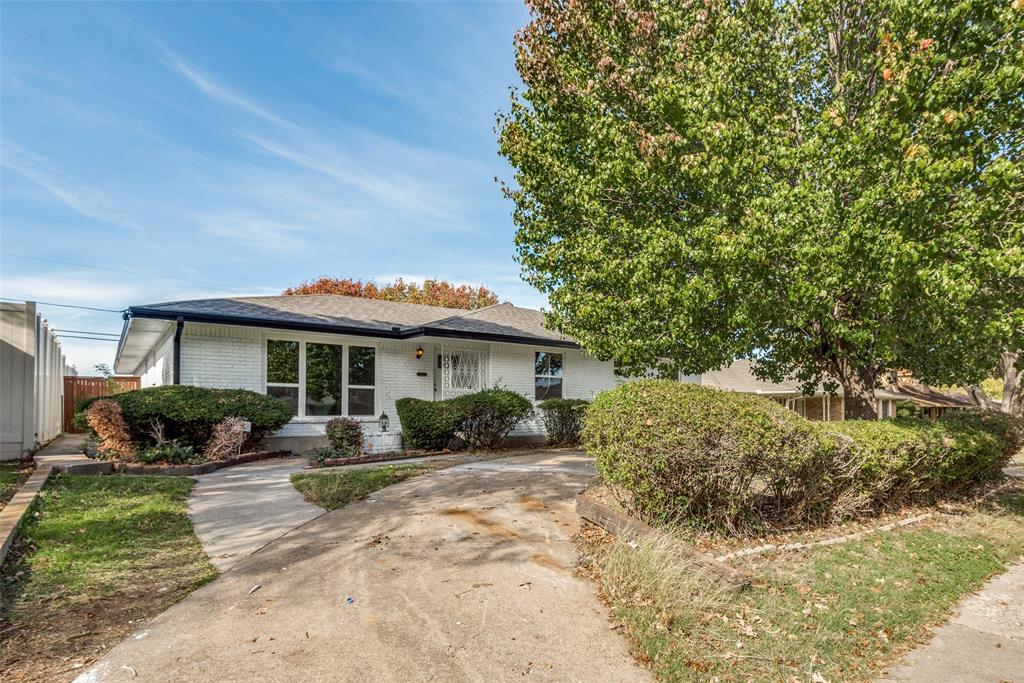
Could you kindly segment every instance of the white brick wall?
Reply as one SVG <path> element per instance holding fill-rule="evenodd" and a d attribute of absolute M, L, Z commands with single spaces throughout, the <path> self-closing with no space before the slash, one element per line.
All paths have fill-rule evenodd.
<path fill-rule="evenodd" d="M 146 360 L 140 382 L 142 387 L 160 386 L 172 383 L 173 379 L 173 332 L 166 335 L 156 346 Z"/>
<path fill-rule="evenodd" d="M 182 337 L 181 350 L 181 384 L 217 388 L 240 388 L 259 392 L 263 391 L 263 354 L 262 337 L 259 331 L 251 328 L 192 324 L 187 324 Z"/>
<path fill-rule="evenodd" d="M 266 338 L 300 338 L 346 344 L 374 344 L 377 348 L 377 413 L 384 411 L 390 418 L 389 434 L 397 434 L 402 430 L 394 402 L 404 396 L 432 400 L 434 396 L 434 373 L 441 340 L 390 341 L 288 333 L 265 329 L 195 324 L 186 324 L 182 340 L 181 384 L 223 388 L 240 388 L 260 392 L 265 390 L 264 344 Z M 534 352 L 539 351 L 562 353 L 564 360 L 563 397 L 592 400 L 597 393 L 617 385 L 612 363 L 599 361 L 577 350 L 512 344 L 489 344 L 488 386 L 498 385 L 518 392 L 534 401 Z M 170 335 L 155 348 L 143 378 L 143 386 L 172 383 L 173 340 Z M 325 419 L 294 420 L 275 436 L 290 437 L 323 436 Z M 516 428 L 512 435 L 543 435 L 543 424 L 538 416 Z M 381 436 L 376 419 L 367 419 L 365 429 L 368 441 L 376 439 L 375 450 L 388 442 L 388 436 Z M 416 347 L 424 347 L 425 353 L 422 359 L 415 358 Z M 445 340 L 453 345 L 459 345 L 456 340 Z M 484 346 L 467 342 L 466 346 Z"/>

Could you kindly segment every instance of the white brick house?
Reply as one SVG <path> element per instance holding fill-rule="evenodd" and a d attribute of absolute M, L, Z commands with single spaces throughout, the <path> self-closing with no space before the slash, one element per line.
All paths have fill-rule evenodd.
<path fill-rule="evenodd" d="M 283 447 L 303 450 L 323 442 L 324 424 L 334 415 L 347 415 L 363 421 L 372 451 L 399 449 L 401 428 L 394 401 L 406 397 L 436 400 L 493 386 L 507 387 L 535 401 L 550 397 L 590 399 L 617 383 L 612 361 L 600 361 L 582 352 L 574 341 L 544 327 L 542 312 L 502 304 L 472 311 L 327 295 L 209 299 L 166 303 L 128 308 L 115 363 L 115 372 L 142 376 L 142 387 L 173 384 L 246 389 L 276 396 L 293 408 L 294 419 L 272 437 Z M 511 436 L 542 438 L 544 425 L 536 418 L 519 425 Z M 389 430 L 381 430 L 381 415 L 388 417 Z"/>

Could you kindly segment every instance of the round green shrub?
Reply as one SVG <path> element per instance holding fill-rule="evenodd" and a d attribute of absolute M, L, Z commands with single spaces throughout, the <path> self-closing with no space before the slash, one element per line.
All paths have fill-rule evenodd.
<path fill-rule="evenodd" d="M 654 523 L 686 522 L 699 527 L 724 529 L 739 534 L 774 522 L 783 524 L 828 518 L 838 483 L 834 463 L 842 451 L 840 440 L 805 419 L 765 398 L 665 380 L 640 380 L 599 394 L 588 411 L 583 433 L 583 442 L 605 481 L 624 487 L 630 495 L 628 503 L 643 520 Z"/>
<path fill-rule="evenodd" d="M 509 432 L 520 422 L 533 414 L 533 405 L 526 397 L 512 390 L 496 387 L 457 397 L 449 400 L 462 417 L 457 431 L 470 448 L 496 448 L 502 446 Z"/>
<path fill-rule="evenodd" d="M 451 445 L 464 416 L 459 408 L 450 401 L 427 401 L 415 398 L 408 397 L 399 399 L 395 403 L 401 424 L 403 437 L 415 448 L 429 450 L 443 450 Z"/>
<path fill-rule="evenodd" d="M 325 428 L 325 432 L 332 449 L 337 454 L 333 457 L 351 457 L 363 452 L 363 433 L 360 422 L 352 418 L 337 417 L 328 421 Z"/>
<path fill-rule="evenodd" d="M 289 422 L 292 416 L 290 408 L 273 397 L 242 389 L 222 389 L 177 385 L 167 385 L 136 390 L 104 397 L 120 405 L 132 439 L 136 443 L 144 447 L 156 442 L 152 434 L 155 425 L 161 425 L 164 438 L 177 441 L 201 451 L 209 440 L 215 426 L 227 417 L 239 417 L 251 423 L 251 430 L 246 446 L 256 443 L 266 435 L 279 429 Z"/>
<path fill-rule="evenodd" d="M 580 443 L 584 418 L 590 402 L 582 399 L 571 399 L 558 398 L 541 401 L 537 406 L 541 411 L 549 445 L 576 445 Z"/>

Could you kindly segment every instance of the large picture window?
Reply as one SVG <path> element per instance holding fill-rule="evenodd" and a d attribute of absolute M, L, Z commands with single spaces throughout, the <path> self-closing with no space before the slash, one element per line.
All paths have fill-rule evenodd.
<path fill-rule="evenodd" d="M 563 353 L 535 352 L 535 400 L 540 401 L 553 398 L 562 398 L 563 390 Z"/>
<path fill-rule="evenodd" d="M 275 397 L 288 405 L 296 417 L 341 416 L 372 416 L 376 414 L 376 350 L 372 347 L 272 339 L 267 341 L 266 369 L 267 375 L 267 394 Z"/>

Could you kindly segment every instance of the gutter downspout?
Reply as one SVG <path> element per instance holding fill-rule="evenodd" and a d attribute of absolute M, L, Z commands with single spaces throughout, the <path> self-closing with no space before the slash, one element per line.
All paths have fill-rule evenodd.
<path fill-rule="evenodd" d="M 178 386 L 181 382 L 181 368 L 180 364 L 181 356 L 181 339 L 184 328 L 184 316 L 178 316 L 176 320 L 176 326 L 173 341 L 173 384 Z"/>

